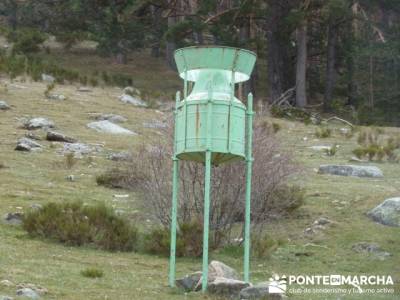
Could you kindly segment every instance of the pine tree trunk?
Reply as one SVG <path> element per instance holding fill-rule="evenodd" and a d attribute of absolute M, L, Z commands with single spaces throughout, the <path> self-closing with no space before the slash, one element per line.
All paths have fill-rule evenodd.
<path fill-rule="evenodd" d="M 14 0 L 13 0 L 9 2 L 10 4 L 9 15 L 8 22 L 10 27 L 14 30 L 16 30 L 17 29 L 18 21 L 17 13 L 18 9 L 18 5 L 16 1 Z"/>
<path fill-rule="evenodd" d="M 289 37 L 283 32 L 286 25 L 283 21 L 291 9 L 289 1 L 280 1 L 270 0 L 268 2 L 270 10 L 269 11 L 268 22 L 266 23 L 267 49 L 268 81 L 269 101 L 272 102 L 281 96 L 284 91 L 293 86 L 293 78 L 294 74 L 291 60 L 288 52 L 289 46 Z"/>
<path fill-rule="evenodd" d="M 126 53 L 120 52 L 121 53 L 117 53 L 116 58 L 115 56 L 117 64 L 127 64 L 127 57 Z"/>
<path fill-rule="evenodd" d="M 328 24 L 328 36 L 327 55 L 326 78 L 325 88 L 324 101 L 324 111 L 329 112 L 332 108 L 332 101 L 333 91 L 335 84 L 335 70 L 336 50 L 337 32 L 332 20 Z"/>
<path fill-rule="evenodd" d="M 300 107 L 304 107 L 307 105 L 306 84 L 307 55 L 307 26 L 304 22 L 304 24 L 300 25 L 297 31 L 297 57 L 296 80 L 296 106 Z"/>
<path fill-rule="evenodd" d="M 166 54 L 165 52 L 167 64 L 173 69 L 176 69 L 176 67 L 174 59 L 174 51 L 176 50 L 176 46 L 175 41 L 169 40 L 167 40 L 166 43 Z M 175 25 L 177 20 L 176 19 L 176 10 L 172 15 L 168 17 L 167 22 L 168 28 L 169 28 Z M 174 1 L 169 1 L 172 2 Z"/>
<path fill-rule="evenodd" d="M 152 5 L 151 10 L 151 11 L 156 39 L 153 44 L 151 48 L 151 56 L 153 57 L 157 57 L 157 59 L 160 55 L 160 43 L 162 38 L 162 34 L 161 23 L 162 12 L 161 8 L 156 7 Z"/>
<path fill-rule="evenodd" d="M 268 85 L 270 102 L 272 102 L 276 99 L 280 97 L 283 92 L 282 79 L 283 75 L 282 74 L 282 64 L 281 60 L 279 43 L 277 39 L 277 31 L 278 29 L 276 25 L 269 28 L 271 30 L 267 34 L 268 47 L 267 54 L 268 76 Z"/>
<path fill-rule="evenodd" d="M 374 63 L 372 55 L 370 55 L 369 58 L 369 107 L 373 108 L 374 106 L 374 81 L 373 77 L 374 73 Z"/>

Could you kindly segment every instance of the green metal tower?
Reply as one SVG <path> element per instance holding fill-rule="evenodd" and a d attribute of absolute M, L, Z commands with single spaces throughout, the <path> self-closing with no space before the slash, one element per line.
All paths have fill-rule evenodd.
<path fill-rule="evenodd" d="M 204 211 L 202 286 L 203 291 L 207 290 L 210 194 L 211 166 L 241 160 L 246 160 L 246 183 L 245 216 L 244 251 L 244 281 L 249 282 L 250 244 L 250 214 L 252 158 L 252 139 L 253 99 L 252 94 L 248 94 L 247 107 L 235 96 L 235 84 L 249 80 L 257 57 L 253 52 L 245 50 L 227 47 L 204 46 L 179 49 L 175 53 L 175 59 L 180 77 L 184 79 L 184 96 L 181 102 L 179 91 L 176 96 L 174 153 L 173 160 L 173 185 L 171 227 L 171 245 L 169 283 L 171 287 L 175 286 L 176 254 L 177 212 L 179 173 L 179 160 L 195 161 L 205 164 Z M 188 81 L 196 83 L 188 96 Z"/>

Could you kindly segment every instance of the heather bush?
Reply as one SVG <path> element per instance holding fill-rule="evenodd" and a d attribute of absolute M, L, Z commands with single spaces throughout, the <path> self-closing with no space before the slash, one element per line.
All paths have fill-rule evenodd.
<path fill-rule="evenodd" d="M 104 272 L 102 270 L 95 268 L 87 268 L 83 270 L 82 269 L 81 274 L 82 276 L 90 278 L 100 278 L 104 276 Z"/>
<path fill-rule="evenodd" d="M 176 245 L 176 257 L 199 257 L 202 255 L 203 245 L 203 226 L 201 222 L 195 221 L 187 223 L 179 224 L 178 227 Z M 170 229 L 165 227 L 161 227 L 154 229 L 149 233 L 144 236 L 143 250 L 147 253 L 168 256 L 170 252 Z M 211 250 L 213 248 L 211 244 L 210 246 Z"/>
<path fill-rule="evenodd" d="M 130 251 L 135 249 L 137 237 L 138 234 L 136 228 L 120 217 L 116 215 L 114 211 L 103 204 L 99 204 L 94 206 L 87 206 L 79 202 L 65 203 L 49 203 L 37 210 L 29 211 L 25 216 L 23 222 L 23 227 L 31 236 L 52 239 L 68 245 L 79 246 L 87 245 L 100 249 L 112 251 Z"/>
<path fill-rule="evenodd" d="M 331 137 L 332 133 L 332 130 L 330 128 L 320 127 L 322 128 L 317 128 L 315 132 L 315 136 L 318 138 L 326 138 Z"/>
<path fill-rule="evenodd" d="M 279 247 L 284 244 L 284 241 L 277 239 L 273 238 L 268 235 L 264 235 L 259 234 L 252 236 L 251 243 L 252 243 L 251 247 L 253 255 L 258 258 L 264 258 L 269 256 Z"/>

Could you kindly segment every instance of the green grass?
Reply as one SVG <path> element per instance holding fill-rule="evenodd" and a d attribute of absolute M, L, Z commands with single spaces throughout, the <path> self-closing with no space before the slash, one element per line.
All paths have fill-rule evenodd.
<path fill-rule="evenodd" d="M 28 88 L 22 89 L 8 83 L 7 92 L 0 86 L 0 97 L 13 106 L 12 110 L 0 112 L 0 162 L 8 167 L 0 169 L 0 214 L 29 208 L 32 203 L 44 204 L 50 202 L 80 201 L 90 204 L 104 202 L 117 209 L 124 211 L 125 216 L 137 223 L 142 231 L 150 230 L 155 225 L 149 212 L 145 211 L 138 195 L 130 191 L 108 189 L 97 185 L 95 176 L 112 167 L 114 163 L 105 158 L 109 151 L 133 150 L 148 139 L 160 137 L 155 131 L 142 126 L 143 122 L 168 117 L 154 110 L 135 107 L 121 103 L 117 98 L 121 93 L 121 89 L 110 87 L 93 87 L 93 93 L 78 93 L 73 85 L 57 85 L 54 92 L 64 94 L 69 99 L 59 102 L 47 101 L 43 94 L 47 85 L 28 81 L 13 83 Z M 277 134 L 281 140 L 284 148 L 293 153 L 303 171 L 301 175 L 292 177 L 292 181 L 306 189 L 305 204 L 292 218 L 275 220 L 267 225 L 266 233 L 275 240 L 282 241 L 274 252 L 264 258 L 252 258 L 252 282 L 265 281 L 273 274 L 389 274 L 393 276 L 396 286 L 396 295 L 383 297 L 373 296 L 343 296 L 342 299 L 398 299 L 400 294 L 400 229 L 375 224 L 364 214 L 386 198 L 400 195 L 400 164 L 372 163 L 383 170 L 385 177 L 380 179 L 355 178 L 324 175 L 318 175 L 315 170 L 322 163 L 347 163 L 357 145 L 356 137 L 346 138 L 333 129 L 331 136 L 316 141 L 315 132 L 317 127 L 296 122 L 271 119 L 281 127 Z M 113 253 L 82 247 L 68 247 L 52 242 L 29 238 L 21 228 L 0 224 L 0 280 L 7 279 L 15 283 L 28 282 L 46 287 L 50 292 L 42 299 L 203 299 L 212 298 L 198 293 L 185 295 L 179 291 L 167 288 L 168 258 L 135 253 Z M 54 121 L 58 130 L 85 143 L 103 145 L 104 151 L 93 154 L 90 158 L 79 159 L 73 164 L 66 164 L 65 158 L 56 153 L 61 146 L 44 141 L 40 141 L 45 147 L 42 152 L 24 153 L 13 151 L 16 140 L 27 132 L 19 127 L 17 118 L 43 116 Z M 181 85 L 172 71 L 166 71 L 161 62 L 153 62 L 159 65 L 152 71 L 141 58 L 149 56 L 145 53 L 135 56 L 128 66 L 118 66 L 97 57 L 84 56 L 77 50 L 65 56 L 53 50 L 54 59 L 60 59 L 60 63 L 90 72 L 101 63 L 102 67 L 132 74 L 139 89 L 167 87 L 171 92 Z M 86 128 L 92 113 L 113 113 L 122 115 L 129 120 L 121 125 L 136 132 L 137 136 L 125 138 L 97 133 Z M 382 261 L 352 251 L 351 245 L 361 241 L 375 242 L 394 255 Z M 210 259 L 218 259 L 242 271 L 242 258 L 238 249 L 231 248 L 210 253 Z M 336 222 L 311 238 L 302 234 L 320 215 Z M 201 259 L 179 258 L 177 262 L 178 276 L 201 269 Z M 328 144 L 341 146 L 335 156 L 328 156 L 308 148 L 313 145 Z M 95 280 L 81 276 L 81 271 L 94 266 L 104 272 L 104 276 Z M 309 295 L 291 297 L 291 299 L 337 299 L 337 295 Z M 13 296 L 16 288 L 0 286 L 0 294 Z M 118 200 L 112 195 L 130 193 L 127 200 Z M 400 133 L 399 128 L 385 128 L 385 132 Z M 65 179 L 71 173 L 78 178 L 72 182 Z"/>

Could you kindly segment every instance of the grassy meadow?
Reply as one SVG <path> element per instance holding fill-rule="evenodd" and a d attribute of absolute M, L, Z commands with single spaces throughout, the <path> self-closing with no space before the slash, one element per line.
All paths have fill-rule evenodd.
<path fill-rule="evenodd" d="M 116 209 L 122 210 L 125 216 L 137 223 L 143 231 L 155 224 L 148 211 L 144 210 L 140 195 L 119 189 L 108 189 L 97 185 L 94 177 L 114 165 L 106 157 L 109 152 L 132 150 L 150 138 L 160 138 L 157 130 L 143 127 L 143 123 L 168 117 L 169 113 L 125 104 L 117 100 L 123 89 L 114 87 L 93 87 L 90 93 L 77 92 L 78 85 L 56 85 L 54 92 L 67 96 L 66 101 L 53 101 L 45 99 L 46 84 L 21 78 L 11 82 L 9 78 L 1 77 L 0 98 L 12 105 L 9 111 L 0 111 L 0 161 L 5 167 L 0 169 L 0 215 L 24 210 L 35 204 L 80 200 L 89 204 L 105 202 Z M 266 258 L 254 258 L 251 263 L 252 282 L 266 281 L 273 274 L 296 274 L 313 275 L 348 274 L 355 275 L 368 274 L 391 275 L 395 281 L 395 293 L 391 295 L 289 295 L 290 299 L 400 299 L 400 228 L 384 226 L 370 220 L 365 214 L 388 197 L 400 197 L 400 165 L 396 163 L 370 163 L 382 169 L 385 178 L 377 179 L 320 175 L 315 171 L 321 163 L 348 163 L 357 144 L 357 133 L 351 138 L 344 137 L 338 129 L 345 126 L 333 123 L 333 136 L 323 139 L 315 138 L 316 126 L 279 119 L 268 118 L 270 122 L 278 123 L 281 128 L 277 134 L 284 149 L 292 154 L 303 171 L 291 180 L 306 189 L 305 204 L 292 217 L 270 222 L 267 227 L 267 234 L 284 242 Z M 135 253 L 112 253 L 88 248 L 68 247 L 49 241 L 31 239 L 21 228 L 0 223 L 0 281 L 7 279 L 14 283 L 31 283 L 45 287 L 49 292 L 42 299 L 213 299 L 212 296 L 197 293 L 185 294 L 167 287 L 168 258 Z M 166 95 L 164 101 L 171 101 L 174 89 L 181 87 L 178 77 L 159 60 L 151 60 L 145 51 L 131 58 L 128 66 L 118 66 L 87 51 L 82 50 L 63 55 L 60 49 L 49 54 L 62 65 L 89 72 L 102 68 L 112 72 L 124 72 L 131 75 L 140 90 Z M 23 118 L 46 117 L 54 122 L 57 130 L 88 144 L 101 145 L 102 151 L 78 160 L 70 169 L 67 165 L 65 157 L 59 153 L 61 144 L 39 141 L 44 147 L 43 151 L 28 153 L 14 151 L 17 140 L 28 131 L 20 128 Z M 139 134 L 131 137 L 102 134 L 86 128 L 94 113 L 116 113 L 129 119 L 122 126 Z M 351 249 L 353 244 L 362 241 L 375 243 L 393 255 L 381 261 L 372 255 L 358 254 Z M 242 257 L 232 251 L 220 250 L 210 254 L 210 259 L 218 259 L 241 271 Z M 177 259 L 177 269 L 180 276 L 200 269 L 201 259 Z M 334 222 L 325 229 L 309 237 L 304 232 L 318 217 L 326 217 Z M 339 144 L 337 155 L 327 156 L 322 152 L 309 149 L 315 145 L 332 145 Z M 80 271 L 92 267 L 99 268 L 105 273 L 101 278 L 85 278 Z M 15 296 L 15 286 L 7 287 L 0 284 L 0 295 Z M 386 133 L 400 134 L 399 128 L 384 128 Z M 129 194 L 128 198 L 115 198 L 114 194 Z M 71 182 L 65 178 L 73 174 L 77 179 Z M 38 130 L 36 134 L 44 136 L 44 131 Z"/>

